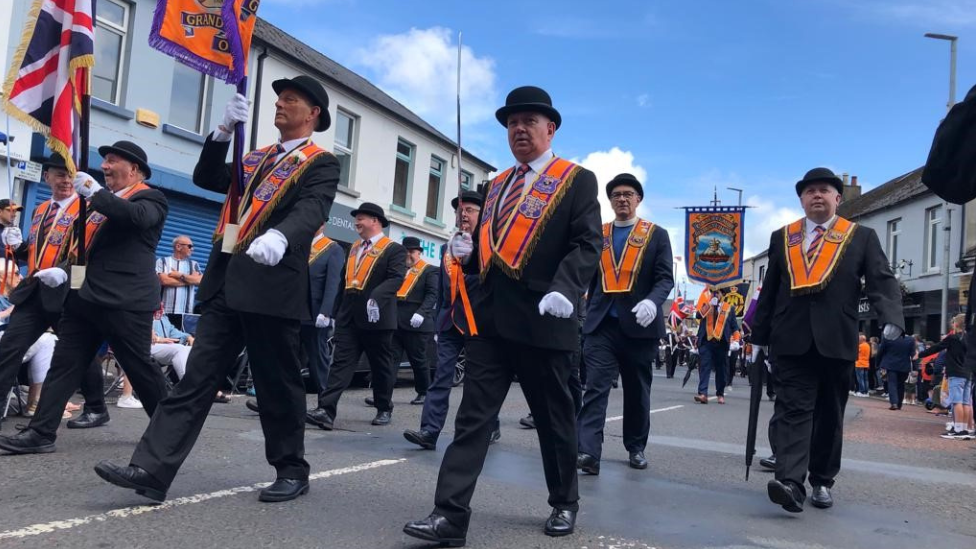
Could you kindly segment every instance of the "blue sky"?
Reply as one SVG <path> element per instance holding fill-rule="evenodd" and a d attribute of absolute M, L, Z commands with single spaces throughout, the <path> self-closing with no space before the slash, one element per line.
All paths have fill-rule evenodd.
<path fill-rule="evenodd" d="M 503 129 L 492 116 L 511 88 L 531 83 L 549 91 L 565 122 L 554 140 L 554 151 L 594 169 L 602 183 L 620 171 L 632 171 L 646 183 L 641 214 L 668 229 L 676 246 L 683 246 L 683 212 L 675 207 L 707 204 L 716 185 L 723 204 L 734 204 L 738 197 L 725 187 L 744 188 L 743 202 L 752 206 L 746 217 L 746 253 L 764 250 L 770 231 L 801 215 L 793 184 L 807 169 L 821 165 L 857 176 L 865 191 L 922 165 L 948 97 L 949 43 L 922 37 L 927 32 L 959 35 L 957 100 L 976 82 L 976 0 L 782 0 L 548 1 L 263 0 L 258 14 L 376 84 L 449 135 L 453 136 L 457 31 L 463 31 L 462 92 L 464 146 L 500 168 L 512 164 Z"/>

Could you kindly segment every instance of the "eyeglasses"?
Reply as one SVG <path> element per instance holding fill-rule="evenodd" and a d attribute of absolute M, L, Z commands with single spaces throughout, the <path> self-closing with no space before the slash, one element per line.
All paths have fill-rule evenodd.
<path fill-rule="evenodd" d="M 195 245 L 191 244 L 181 243 L 177 243 L 176 246 L 184 246 L 190 249 L 193 249 Z"/>
<path fill-rule="evenodd" d="M 611 193 L 610 198 L 613 200 L 622 199 L 620 198 L 626 199 L 630 199 L 634 197 L 637 193 L 630 191 L 626 191 L 622 192 L 617 192 Z"/>
<path fill-rule="evenodd" d="M 478 213 L 482 210 L 481 209 L 477 207 L 462 207 L 460 210 L 461 213 L 469 214 Z"/>

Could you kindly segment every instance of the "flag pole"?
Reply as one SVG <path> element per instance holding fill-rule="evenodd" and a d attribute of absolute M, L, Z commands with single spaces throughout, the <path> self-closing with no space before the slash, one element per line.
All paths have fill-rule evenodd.
<path fill-rule="evenodd" d="M 456 97 L 456 119 L 458 167 L 458 189 L 457 193 L 458 201 L 458 206 L 460 209 L 461 203 L 463 174 L 462 169 L 461 119 L 461 66 L 462 44 L 462 32 L 458 31 L 458 38 L 457 64 Z M 455 216 L 456 225 L 460 230 L 460 216 Z"/>

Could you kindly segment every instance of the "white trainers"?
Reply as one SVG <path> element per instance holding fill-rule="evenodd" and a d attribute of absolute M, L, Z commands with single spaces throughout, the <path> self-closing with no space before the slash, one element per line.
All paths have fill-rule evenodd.
<path fill-rule="evenodd" d="M 135 409 L 139 409 L 144 408 L 142 404 L 138 399 L 133 396 L 121 396 L 118 400 L 116 405 L 120 408 Z"/>

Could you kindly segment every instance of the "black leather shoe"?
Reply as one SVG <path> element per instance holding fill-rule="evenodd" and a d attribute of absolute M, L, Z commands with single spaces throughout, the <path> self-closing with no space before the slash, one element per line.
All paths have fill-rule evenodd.
<path fill-rule="evenodd" d="M 22 454 L 51 453 L 55 452 L 55 445 L 54 440 L 44 437 L 32 429 L 28 428 L 14 435 L 8 436 L 0 436 L 0 450 L 12 454 Z"/>
<path fill-rule="evenodd" d="M 534 419 L 531 414 L 519 419 L 519 424 L 524 427 L 530 429 L 534 429 L 536 428 L 535 424 Z"/>
<path fill-rule="evenodd" d="M 81 429 L 98 427 L 109 423 L 110 419 L 108 411 L 100 413 L 94 412 L 85 412 L 77 418 L 68 421 L 66 425 L 68 429 Z"/>
<path fill-rule="evenodd" d="M 585 453 L 579 453 L 577 460 L 577 468 L 586 474 L 595 475 L 599 475 L 600 469 L 600 460 L 593 456 Z"/>
<path fill-rule="evenodd" d="M 833 501 L 829 487 L 823 486 L 814 486 L 810 497 L 812 506 L 822 509 L 826 509 L 832 507 Z"/>
<path fill-rule="evenodd" d="M 375 416 L 371 423 L 378 426 L 384 425 L 388 425 L 391 421 L 391 411 L 378 411 Z"/>
<path fill-rule="evenodd" d="M 775 479 L 769 481 L 767 485 L 767 491 L 769 499 L 773 502 L 782 506 L 787 512 L 798 513 L 803 511 L 803 506 L 804 496 L 798 487 L 788 482 L 781 482 Z"/>
<path fill-rule="evenodd" d="M 372 396 L 368 396 L 364 399 L 365 405 L 371 407 L 375 407 L 375 401 L 373 397 Z"/>
<path fill-rule="evenodd" d="M 426 396 L 426 394 L 417 394 L 417 396 L 412 400 L 410 402 L 411 405 L 420 405 L 424 404 Z"/>
<path fill-rule="evenodd" d="M 108 461 L 101 461 L 94 468 L 99 477 L 110 483 L 123 488 L 132 489 L 138 494 L 156 501 L 161 502 L 165 500 L 168 487 L 164 485 L 143 469 L 137 466 L 131 465 L 124 467 L 116 465 Z"/>
<path fill-rule="evenodd" d="M 565 536 L 574 533 L 577 511 L 563 510 L 553 508 L 552 512 L 545 525 L 544 531 L 545 535 L 554 537 Z"/>
<path fill-rule="evenodd" d="M 319 427 L 324 430 L 330 431 L 333 430 L 334 420 L 323 408 L 317 408 L 306 412 L 305 422 Z"/>
<path fill-rule="evenodd" d="M 436 543 L 443 547 L 463 547 L 466 542 L 466 529 L 457 526 L 441 515 L 433 514 L 424 519 L 407 523 L 403 529 L 404 533 L 415 538 Z"/>
<path fill-rule="evenodd" d="M 493 444 L 499 441 L 501 437 L 501 433 L 500 428 L 496 428 L 491 431 L 489 438 L 489 444 Z"/>
<path fill-rule="evenodd" d="M 256 413 L 260 413 L 260 409 L 256 400 L 252 399 L 246 399 L 245 404 L 246 408 Z"/>
<path fill-rule="evenodd" d="M 629 467 L 636 469 L 646 469 L 648 466 L 648 462 L 645 456 L 643 451 L 639 451 L 635 452 L 630 452 L 629 457 Z"/>
<path fill-rule="evenodd" d="M 404 438 L 408 441 L 421 447 L 426 450 L 434 450 L 436 446 L 437 437 L 428 431 L 424 430 L 417 431 L 409 430 L 405 430 L 403 433 Z"/>
<path fill-rule="evenodd" d="M 293 500 L 300 496 L 308 493 L 309 489 L 309 484 L 308 480 L 288 479 L 277 479 L 274 483 L 259 492 L 259 501 L 266 502 L 281 502 Z"/>
<path fill-rule="evenodd" d="M 776 466 L 776 458 L 775 454 L 770 456 L 759 460 L 759 464 L 764 468 L 771 470 L 775 470 Z"/>

